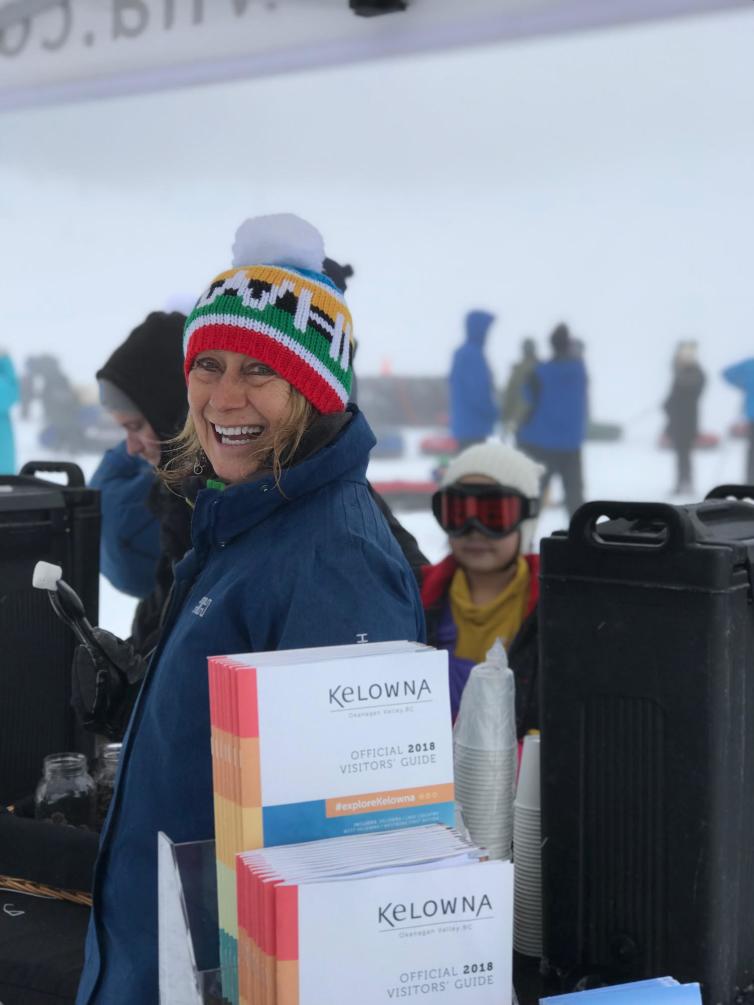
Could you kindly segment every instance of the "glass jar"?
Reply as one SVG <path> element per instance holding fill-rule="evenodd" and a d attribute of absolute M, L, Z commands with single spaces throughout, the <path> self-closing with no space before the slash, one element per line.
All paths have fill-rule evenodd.
<path fill-rule="evenodd" d="M 95 797 L 95 782 L 88 772 L 85 754 L 70 752 L 48 754 L 43 761 L 43 777 L 38 784 L 35 795 L 35 818 L 40 820 L 92 830 L 94 823 Z"/>
<path fill-rule="evenodd" d="M 114 790 L 115 779 L 122 745 L 121 743 L 109 743 L 102 748 L 93 774 L 96 790 L 95 825 L 98 831 L 102 828 Z"/>

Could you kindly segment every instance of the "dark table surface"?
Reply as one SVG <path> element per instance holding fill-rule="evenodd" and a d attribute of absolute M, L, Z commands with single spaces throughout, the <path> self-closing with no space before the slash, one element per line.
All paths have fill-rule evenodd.
<path fill-rule="evenodd" d="M 537 959 L 523 956 L 514 952 L 513 970 L 514 986 L 519 1005 L 537 1005 L 540 997 L 561 993 L 561 988 L 552 979 L 548 980 L 540 973 L 540 963 Z"/>
<path fill-rule="evenodd" d="M 84 943 L 89 913 L 87 907 L 65 901 L 43 898 L 2 889 L 0 893 L 0 1001 L 5 1005 L 73 1005 L 83 960 Z"/>

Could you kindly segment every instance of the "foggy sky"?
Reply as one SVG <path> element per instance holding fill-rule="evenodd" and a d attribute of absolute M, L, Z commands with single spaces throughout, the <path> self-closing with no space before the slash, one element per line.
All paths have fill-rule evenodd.
<path fill-rule="evenodd" d="M 3 326 L 0 337 L 19 364 L 32 351 L 58 351 L 77 382 L 92 383 L 95 370 L 145 313 L 179 292 L 194 296 L 228 264 L 234 228 L 249 214 L 296 211 L 320 226 L 331 256 L 351 262 L 356 270 L 348 295 L 359 343 L 359 373 L 376 373 L 387 360 L 398 373 L 444 373 L 461 337 L 464 311 L 478 306 L 498 313 L 487 351 L 498 381 L 503 381 L 523 335 L 544 339 L 557 320 L 565 319 L 586 343 L 595 417 L 626 420 L 647 413 L 665 394 L 673 345 L 678 338 L 697 337 L 711 384 L 702 406 L 706 425 L 719 431 L 735 416 L 739 398 L 715 377 L 723 364 L 754 352 L 750 252 L 754 207 L 754 11 L 412 58 L 211 87 L 0 115 L 0 264 Z"/>

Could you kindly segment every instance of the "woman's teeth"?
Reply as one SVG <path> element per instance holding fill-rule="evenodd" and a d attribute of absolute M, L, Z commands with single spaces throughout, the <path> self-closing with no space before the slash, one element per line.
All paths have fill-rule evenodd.
<path fill-rule="evenodd" d="M 214 425 L 215 435 L 223 445 L 245 445 L 250 443 L 263 432 L 263 426 L 259 425 L 249 425 L 229 427 L 223 427 L 218 425 Z"/>

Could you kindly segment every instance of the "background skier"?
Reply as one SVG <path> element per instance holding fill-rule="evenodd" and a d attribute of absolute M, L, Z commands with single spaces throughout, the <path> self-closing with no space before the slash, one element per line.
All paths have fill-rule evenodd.
<path fill-rule="evenodd" d="M 723 370 L 722 375 L 725 380 L 744 392 L 744 411 L 748 424 L 748 446 L 745 475 L 746 484 L 754 486 L 754 357 L 750 357 L 730 366 Z"/>
<path fill-rule="evenodd" d="M 19 386 L 12 360 L 5 350 L 0 347 L 0 474 L 15 474 L 16 468 L 14 436 L 10 413 L 10 409 L 19 400 Z"/>
<path fill-rule="evenodd" d="M 492 433 L 498 415 L 492 374 L 484 354 L 484 349 L 489 329 L 495 319 L 494 314 L 476 309 L 466 315 L 466 341 L 454 352 L 449 379 L 450 430 L 452 435 L 457 441 L 459 450 L 474 443 L 482 441 Z"/>
<path fill-rule="evenodd" d="M 699 400 L 705 384 L 705 376 L 697 361 L 697 346 L 695 342 L 686 340 L 679 343 L 672 361 L 673 376 L 670 391 L 663 404 L 667 419 L 666 434 L 676 455 L 677 463 L 677 475 L 673 494 L 689 494 L 693 492 L 691 453 L 698 431 L 698 416 Z"/>
<path fill-rule="evenodd" d="M 537 354 L 536 341 L 532 338 L 525 338 L 521 345 L 521 356 L 513 366 L 504 390 L 502 397 L 501 417 L 504 428 L 508 434 L 516 435 L 518 428 L 526 419 L 530 410 L 530 403 L 527 399 L 525 391 L 526 386 L 539 361 Z"/>
<path fill-rule="evenodd" d="M 585 438 L 587 418 L 587 376 L 583 359 L 574 353 L 569 328 L 561 323 L 555 328 L 550 337 L 553 355 L 549 361 L 538 363 L 527 384 L 525 393 L 530 404 L 530 414 L 519 428 L 517 440 L 521 449 L 546 467 L 542 489 L 543 496 L 553 474 L 559 474 L 563 484 L 566 509 L 570 517 L 583 501 L 582 446 Z"/>

